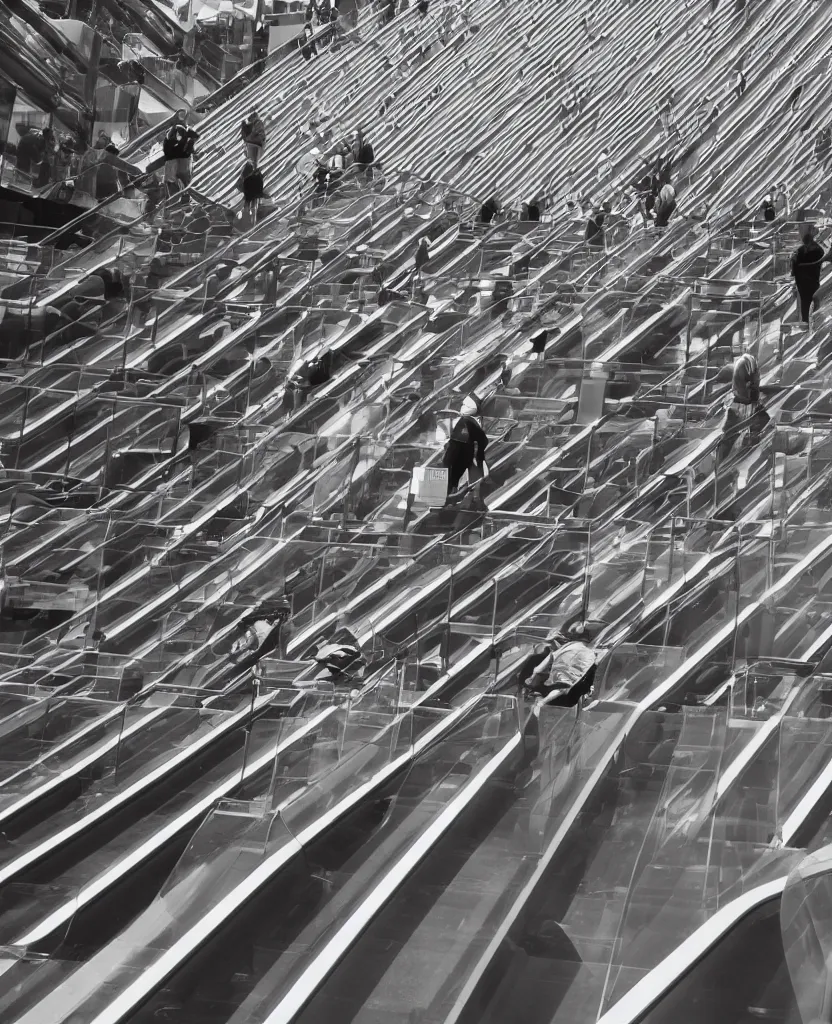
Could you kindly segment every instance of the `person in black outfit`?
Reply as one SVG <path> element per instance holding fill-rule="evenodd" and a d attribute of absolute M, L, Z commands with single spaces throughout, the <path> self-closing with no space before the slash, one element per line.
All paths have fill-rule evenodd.
<path fill-rule="evenodd" d="M 816 294 L 820 286 L 821 265 L 832 260 L 832 252 L 825 255 L 823 249 L 816 241 L 810 231 L 803 235 L 803 242 L 792 255 L 791 264 L 791 273 L 798 293 L 801 319 L 805 323 L 809 323 L 811 308 L 817 306 Z"/>
<path fill-rule="evenodd" d="M 191 180 L 191 168 L 195 142 L 198 137 L 198 133 L 186 125 L 186 111 L 181 110 L 177 112 L 177 120 L 166 133 L 163 142 L 163 151 L 165 162 L 165 184 L 169 196 L 188 186 Z"/>
<path fill-rule="evenodd" d="M 602 248 L 604 244 L 604 234 L 603 227 L 605 219 L 605 211 L 602 209 L 594 211 L 587 222 L 585 234 L 585 241 L 593 248 Z"/>
<path fill-rule="evenodd" d="M 764 198 L 761 207 L 763 218 L 766 222 L 771 222 L 775 220 L 776 216 L 776 208 L 775 204 L 774 193 L 770 191 Z"/>
<path fill-rule="evenodd" d="M 493 220 L 501 211 L 501 206 L 498 197 L 495 196 L 488 199 L 482 206 L 480 211 L 479 218 L 482 224 L 489 225 Z"/>
<path fill-rule="evenodd" d="M 443 466 L 449 470 L 449 494 L 456 490 L 463 475 L 467 472 L 474 470 L 477 477 L 481 478 L 484 471 L 484 459 L 488 438 L 478 419 L 481 415 L 481 401 L 476 395 L 470 394 L 463 401 L 459 417 L 453 427 L 443 457 Z"/>
<path fill-rule="evenodd" d="M 256 204 L 264 195 L 264 186 L 262 173 L 248 160 L 242 170 L 237 182 L 237 189 L 243 193 L 244 199 L 244 207 L 246 215 L 254 215 Z"/>
<path fill-rule="evenodd" d="M 316 45 L 313 39 L 314 31 L 311 22 L 307 22 L 304 26 L 303 31 L 303 36 L 301 42 L 301 53 L 304 60 L 308 62 L 313 58 L 317 56 L 317 50 Z"/>
<path fill-rule="evenodd" d="M 362 129 L 357 129 L 354 136 L 351 149 L 353 160 L 357 173 L 364 171 L 368 179 L 372 179 L 372 166 L 375 161 L 375 156 L 373 146 L 365 137 Z"/>
<path fill-rule="evenodd" d="M 427 239 L 422 238 L 418 244 L 414 258 L 414 276 L 420 277 L 424 267 L 430 260 L 430 253 Z"/>

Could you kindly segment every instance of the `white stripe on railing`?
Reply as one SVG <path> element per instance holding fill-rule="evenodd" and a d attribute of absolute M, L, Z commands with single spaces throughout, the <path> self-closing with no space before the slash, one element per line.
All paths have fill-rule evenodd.
<path fill-rule="evenodd" d="M 374 918 L 462 812 L 472 801 L 523 740 L 518 731 L 487 764 L 477 776 L 458 793 L 436 819 L 425 829 L 417 840 L 377 884 L 360 905 L 348 918 L 304 971 L 278 1005 L 271 1012 L 263 1024 L 289 1024 Z"/>
<path fill-rule="evenodd" d="M 141 845 L 118 860 L 114 866 L 83 887 L 71 901 L 54 911 L 32 930 L 13 942 L 13 946 L 31 946 L 46 937 L 63 924 L 68 922 L 79 909 L 94 900 L 188 825 L 198 818 L 242 782 L 249 779 L 265 768 L 281 753 L 301 738 L 313 731 L 329 716 L 335 712 L 335 707 L 329 707 L 289 735 L 285 740 L 279 743 L 247 765 L 242 772 L 236 771 L 210 793 L 157 832 Z"/>
<path fill-rule="evenodd" d="M 110 751 L 117 749 L 121 742 L 168 712 L 170 708 L 164 707 L 151 712 L 96 747 L 70 766 L 54 774 L 35 789 L 23 795 L 13 802 L 0 809 L 0 823 L 18 813 L 31 803 L 41 798 L 92 764 Z M 45 760 L 55 752 L 50 753 L 14 775 L 2 781 L 4 787 L 18 777 Z M 107 717 L 117 717 L 121 715 L 121 708 L 115 714 Z M 69 742 L 74 742 L 78 737 L 74 734 Z"/>
<path fill-rule="evenodd" d="M 126 803 L 145 788 L 160 780 L 175 769 L 190 760 L 194 755 L 221 736 L 267 705 L 273 696 L 269 693 L 255 700 L 253 704 L 231 715 L 214 729 L 208 732 L 161 764 L 154 770 L 119 792 L 109 799 L 33 848 L 21 854 L 0 868 L 0 884 L 5 883 L 21 871 L 58 848 L 64 843 L 79 835 L 92 825 Z"/>
<path fill-rule="evenodd" d="M 317 818 L 295 837 L 296 842 L 268 857 L 230 892 L 226 895 L 154 962 L 143 969 L 142 973 L 108 1004 L 89 1024 L 117 1024 L 151 993 L 248 899 L 299 851 L 318 835 L 322 833 L 372 791 L 401 770 L 410 760 L 423 752 L 454 722 L 460 721 L 481 698 L 474 697 L 423 734 L 415 744 Z"/>
<path fill-rule="evenodd" d="M 782 895 L 788 877 L 784 876 L 744 893 L 721 908 L 689 937 L 676 947 L 664 960 L 645 975 L 598 1020 L 597 1024 L 636 1024 L 648 1010 L 667 994 L 714 945 L 753 910 Z"/>
<path fill-rule="evenodd" d="M 577 820 L 583 808 L 608 769 L 619 748 L 637 720 L 671 692 L 693 670 L 723 643 L 731 639 L 736 629 L 751 617 L 754 612 L 765 606 L 781 591 L 800 577 L 811 563 L 832 548 L 832 535 L 822 541 L 807 555 L 797 563 L 757 601 L 752 602 L 729 623 L 724 626 L 660 685 L 638 703 L 602 759 L 598 763 L 574 802 L 565 815 L 550 844 L 540 859 L 537 867 L 520 893 L 486 948 L 445 1020 L 445 1024 L 455 1024 L 507 934 L 540 881 L 564 839 Z M 607 699 L 615 700 L 617 695 L 612 693 Z"/>

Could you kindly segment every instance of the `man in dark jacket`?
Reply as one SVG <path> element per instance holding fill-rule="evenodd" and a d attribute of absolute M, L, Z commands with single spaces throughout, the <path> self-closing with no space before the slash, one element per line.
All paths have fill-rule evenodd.
<path fill-rule="evenodd" d="M 585 234 L 585 241 L 594 249 L 603 248 L 604 244 L 604 233 L 603 228 L 605 220 L 605 209 L 597 209 L 590 217 L 587 222 Z"/>
<path fill-rule="evenodd" d="M 820 286 L 821 264 L 832 260 L 832 253 L 825 255 L 823 249 L 815 240 L 811 232 L 807 232 L 803 237 L 803 242 L 792 255 L 791 269 L 799 299 L 800 315 L 803 322 L 808 324 L 812 307 L 817 307 L 816 294 Z"/>
<path fill-rule="evenodd" d="M 176 115 L 176 121 L 166 134 L 163 141 L 163 151 L 165 162 L 165 178 L 166 188 L 169 196 L 188 186 L 191 179 L 191 168 L 195 142 L 199 136 L 197 132 L 187 126 L 187 112 L 181 108 Z"/>

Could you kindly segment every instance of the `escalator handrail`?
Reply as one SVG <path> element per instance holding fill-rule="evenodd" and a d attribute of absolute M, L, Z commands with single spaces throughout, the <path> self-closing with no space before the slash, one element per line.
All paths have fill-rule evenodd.
<path fill-rule="evenodd" d="M 658 685 L 635 705 L 622 724 L 563 817 L 547 848 L 539 859 L 537 867 L 519 893 L 495 934 L 483 952 L 446 1019 L 445 1024 L 456 1024 L 502 942 L 540 881 L 570 830 L 575 824 L 585 804 L 602 780 L 625 740 L 640 717 L 662 702 L 689 674 L 697 669 L 705 659 L 733 636 L 736 631 L 756 613 L 776 603 L 779 593 L 806 572 L 816 559 L 832 550 L 832 535 L 818 543 L 786 573 L 758 598 L 749 602 L 735 617 L 712 634 Z"/>
<path fill-rule="evenodd" d="M 781 897 L 786 885 L 788 876 L 782 876 L 748 891 L 721 907 L 691 935 L 674 948 L 672 952 L 640 979 L 621 999 L 616 1002 L 598 1019 L 597 1024 L 639 1024 L 648 1012 L 706 956 L 711 948 L 721 940 L 746 917 L 760 907 Z"/>

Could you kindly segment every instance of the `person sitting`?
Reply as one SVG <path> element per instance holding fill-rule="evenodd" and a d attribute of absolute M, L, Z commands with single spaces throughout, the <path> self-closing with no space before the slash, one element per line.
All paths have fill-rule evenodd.
<path fill-rule="evenodd" d="M 597 654 L 590 642 L 589 632 L 584 624 L 575 624 L 562 633 L 555 633 L 544 645 L 540 645 L 539 659 L 524 684 L 526 690 L 542 699 L 545 704 L 562 707 L 574 707 L 585 697 L 589 695 L 593 687 L 597 662 Z"/>
<path fill-rule="evenodd" d="M 261 658 L 271 653 L 278 647 L 281 627 L 288 617 L 289 605 L 284 601 L 271 606 L 263 605 L 241 620 L 238 626 L 239 635 L 232 645 L 229 655 L 229 659 L 237 674 L 255 667 Z"/>
<path fill-rule="evenodd" d="M 761 402 L 760 381 L 760 372 L 757 359 L 753 354 L 746 352 L 739 356 L 735 361 L 732 374 L 732 391 L 726 411 L 722 429 L 723 434 L 718 451 L 721 459 L 727 457 L 737 441 L 742 430 L 748 427 L 748 443 L 753 443 L 770 420 Z"/>

